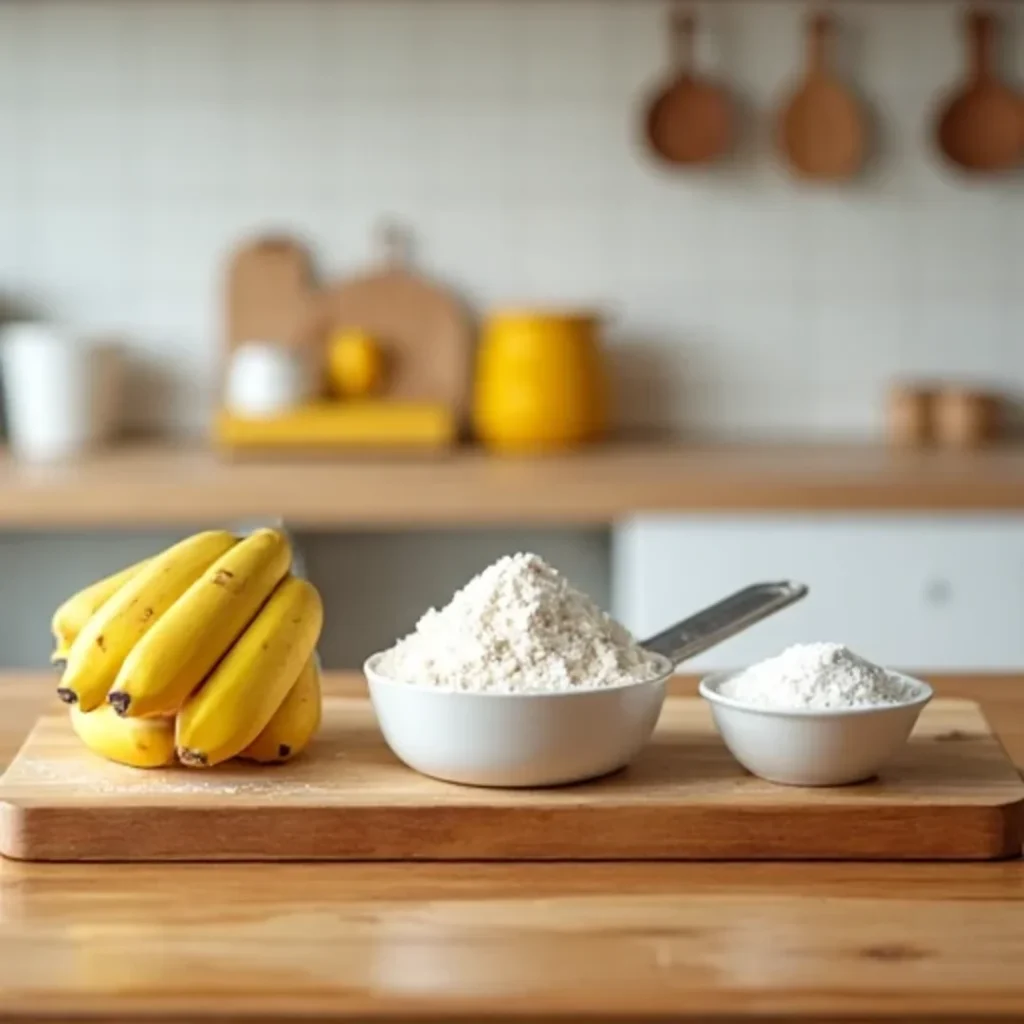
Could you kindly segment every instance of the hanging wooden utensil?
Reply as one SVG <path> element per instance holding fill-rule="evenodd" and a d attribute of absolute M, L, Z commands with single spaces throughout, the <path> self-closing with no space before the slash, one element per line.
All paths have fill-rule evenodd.
<path fill-rule="evenodd" d="M 673 78 L 654 99 L 647 112 L 646 131 L 649 144 L 657 157 L 671 165 L 695 165 L 712 163 L 729 150 L 733 134 L 733 115 L 732 104 L 726 91 L 708 80 L 697 77 L 694 71 L 694 40 L 696 29 L 695 17 L 691 13 L 677 10 L 671 16 Z"/>
<path fill-rule="evenodd" d="M 1010 169 L 1019 163 L 1024 155 L 1024 100 L 999 80 L 993 67 L 993 52 L 998 26 L 993 14 L 974 11 L 967 15 L 965 28 L 968 45 L 969 79 L 945 104 L 938 126 L 938 146 L 945 156 L 962 169 L 974 172 L 995 172 Z"/>
<path fill-rule="evenodd" d="M 834 181 L 851 178 L 859 172 L 864 161 L 867 144 L 866 118 L 855 96 L 829 69 L 829 43 L 833 28 L 831 17 L 818 12 L 808 22 L 808 64 L 804 80 L 783 108 L 779 123 L 779 145 L 784 159 L 795 174 L 803 178 Z"/>

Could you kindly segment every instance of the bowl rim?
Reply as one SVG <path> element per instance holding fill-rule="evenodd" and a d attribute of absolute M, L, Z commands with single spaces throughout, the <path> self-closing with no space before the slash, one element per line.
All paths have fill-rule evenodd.
<path fill-rule="evenodd" d="M 449 698 L 522 699 L 570 699 L 599 694 L 617 693 L 627 690 L 659 684 L 663 686 L 675 672 L 675 665 L 662 655 L 655 655 L 665 667 L 664 671 L 648 679 L 633 681 L 612 686 L 582 687 L 578 689 L 547 691 L 461 690 L 444 688 L 426 687 L 388 676 L 378 670 L 377 664 L 387 651 L 380 651 L 368 656 L 363 665 L 363 674 L 371 686 L 379 684 Z"/>
<path fill-rule="evenodd" d="M 701 679 L 698 688 L 699 695 L 711 704 L 726 708 L 772 717 L 833 718 L 874 715 L 914 708 L 921 709 L 934 697 L 933 687 L 925 681 L 891 669 L 884 669 L 889 675 L 902 682 L 910 684 L 917 689 L 917 695 L 911 699 L 900 703 L 867 705 L 845 708 L 767 707 L 743 702 L 724 695 L 718 689 L 721 685 L 740 674 L 744 669 L 712 673 Z"/>

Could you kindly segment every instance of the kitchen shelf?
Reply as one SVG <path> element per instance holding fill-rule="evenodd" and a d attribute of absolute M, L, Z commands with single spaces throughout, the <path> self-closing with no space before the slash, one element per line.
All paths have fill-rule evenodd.
<path fill-rule="evenodd" d="M 759 445 L 701 446 L 648 442 L 615 444 L 577 454 L 531 459 L 500 459 L 470 448 L 437 458 L 286 462 L 226 462 L 209 450 L 140 445 L 111 450 L 71 466 L 22 466 L 0 453 L 0 528 L 25 530 L 186 526 L 283 516 L 291 526 L 311 528 L 399 528 L 500 525 L 601 525 L 644 512 L 1024 511 L 1024 446 L 968 454 L 899 452 L 878 446 L 820 445 L 811 446 Z"/>

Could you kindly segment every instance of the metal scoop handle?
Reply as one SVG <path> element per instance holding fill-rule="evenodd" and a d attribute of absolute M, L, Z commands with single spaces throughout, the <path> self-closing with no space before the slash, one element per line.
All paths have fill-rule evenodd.
<path fill-rule="evenodd" d="M 806 585 L 790 581 L 753 584 L 685 619 L 641 643 L 644 648 L 667 658 L 676 665 L 707 650 L 804 597 L 809 592 Z"/>

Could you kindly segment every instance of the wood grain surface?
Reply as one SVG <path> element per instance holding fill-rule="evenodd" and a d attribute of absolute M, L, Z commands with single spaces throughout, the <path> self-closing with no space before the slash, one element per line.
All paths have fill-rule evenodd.
<path fill-rule="evenodd" d="M 325 1021 L 507 1022 L 824 1021 L 1021 1021 L 1024 1013 L 1024 862 L 970 864 L 700 863 L 475 865 L 415 864 L 56 865 L 0 861 L 0 1016 L 6 1021 L 268 1021 L 304 1018 Z M 1024 765 L 1024 677 L 933 679 L 941 695 L 978 698 L 1015 761 Z M 22 675 L 0 681 L 0 763 L 19 745 L 38 709 L 49 701 L 51 677 Z M 356 676 L 333 676 L 328 683 L 333 693 L 359 693 L 363 686 Z M 694 679 L 678 682 L 678 692 L 693 692 Z"/>
<path fill-rule="evenodd" d="M 369 860 L 912 859 L 990 859 L 1019 855 L 1024 837 L 1024 784 L 975 704 L 940 700 L 926 708 L 909 744 L 876 781 L 850 787 L 811 789 L 772 785 L 744 772 L 721 743 L 702 699 L 673 697 L 666 703 L 653 741 L 626 770 L 589 783 L 545 789 L 509 790 L 463 787 L 426 778 L 404 767 L 386 748 L 367 699 L 329 697 L 320 734 L 305 756 L 275 770 L 238 762 L 207 773 L 183 768 L 144 772 L 109 763 L 83 748 L 62 711 L 42 718 L 0 782 L 0 853 L 20 859 L 74 861 L 305 859 Z"/>
<path fill-rule="evenodd" d="M 883 446 L 756 446 L 688 447 L 670 443 L 617 443 L 574 454 L 531 458 L 497 458 L 469 448 L 427 463 L 399 459 L 329 463 L 276 461 L 226 464 L 209 451 L 140 446 L 115 449 L 67 466 L 24 466 L 0 454 L 0 527 L 33 530 L 70 526 L 108 529 L 168 525 L 202 526 L 241 519 L 282 516 L 294 527 L 374 527 L 513 524 L 604 524 L 641 512 L 890 511 L 1024 511 L 1024 447 L 997 448 L 978 452 L 902 451 Z"/>

